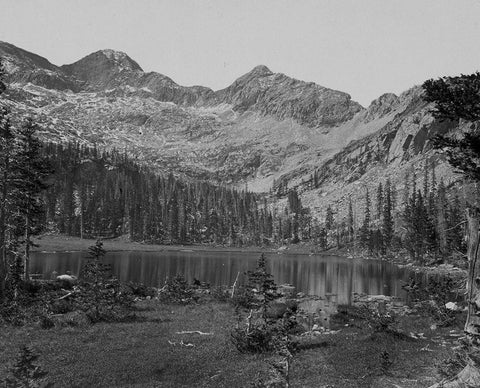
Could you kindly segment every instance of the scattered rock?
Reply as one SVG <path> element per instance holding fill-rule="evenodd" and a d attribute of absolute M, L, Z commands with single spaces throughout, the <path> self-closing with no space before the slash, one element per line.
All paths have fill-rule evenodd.
<path fill-rule="evenodd" d="M 315 330 L 314 327 L 325 329 L 330 329 L 330 316 L 337 312 L 337 305 L 326 300 L 315 298 L 308 298 L 310 299 L 299 300 L 298 307 L 297 320 L 304 328 L 307 331 Z"/>
<path fill-rule="evenodd" d="M 445 308 L 452 311 L 458 311 L 460 309 L 458 305 L 456 304 L 458 303 L 453 302 L 449 302 L 445 304 Z"/>

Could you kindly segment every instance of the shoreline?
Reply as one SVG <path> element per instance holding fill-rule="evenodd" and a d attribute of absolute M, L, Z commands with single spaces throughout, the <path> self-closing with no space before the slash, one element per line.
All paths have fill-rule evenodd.
<path fill-rule="evenodd" d="M 258 247 L 254 246 L 236 247 L 217 245 L 204 245 L 200 244 L 182 245 L 149 244 L 145 243 L 129 241 L 121 237 L 117 238 L 102 240 L 104 248 L 107 252 L 138 251 L 151 252 L 179 252 L 183 251 L 188 252 L 241 252 L 264 253 L 274 253 L 281 254 L 284 252 L 291 254 L 306 255 L 328 255 L 352 258 L 348 253 L 336 250 L 320 251 L 314 252 L 311 245 L 288 246 L 274 247 Z M 43 252 L 47 253 L 64 252 L 76 252 L 87 251 L 88 247 L 94 245 L 97 239 L 82 239 L 78 237 L 61 235 L 42 235 L 34 239 L 34 243 L 40 246 L 32 248 L 32 252 Z"/>
<path fill-rule="evenodd" d="M 260 254 L 265 253 L 282 255 L 282 254 L 307 255 L 305 256 L 325 255 L 341 257 L 352 260 L 371 260 L 384 261 L 395 265 L 401 268 L 407 268 L 417 272 L 435 273 L 444 275 L 452 272 L 456 275 L 466 275 L 466 269 L 456 267 L 450 264 L 441 264 L 437 266 L 423 266 L 417 265 L 406 260 L 399 260 L 398 257 L 391 259 L 384 257 L 368 257 L 359 252 L 355 254 L 347 250 L 338 250 L 332 249 L 324 251 L 318 251 L 310 244 L 299 244 L 294 246 L 266 247 L 232 247 L 217 245 L 175 245 L 149 244 L 129 241 L 121 237 L 103 240 L 104 248 L 107 252 L 122 252 L 126 251 L 153 252 L 236 252 Z M 96 239 L 83 239 L 72 236 L 47 234 L 35 238 L 34 242 L 40 246 L 33 247 L 32 252 L 50 253 L 63 252 L 86 252 L 89 246 L 95 245 Z"/>

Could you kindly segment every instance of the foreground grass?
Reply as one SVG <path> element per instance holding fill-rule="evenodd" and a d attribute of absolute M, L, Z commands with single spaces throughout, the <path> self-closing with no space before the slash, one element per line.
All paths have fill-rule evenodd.
<path fill-rule="evenodd" d="M 139 303 L 138 321 L 126 323 L 102 323 L 84 328 L 59 328 L 44 330 L 37 327 L 16 328 L 8 326 L 0 328 L 0 377 L 5 375 L 20 346 L 25 344 L 33 347 L 40 356 L 39 363 L 48 372 L 49 380 L 58 387 L 250 387 L 251 383 L 269 374 L 272 355 L 240 354 L 230 342 L 229 336 L 237 321 L 233 308 L 228 304 L 213 302 L 188 306 L 168 305 L 152 300 Z M 384 333 L 373 334 L 363 322 L 347 314 L 334 319 L 334 328 L 341 330 L 336 334 L 323 335 L 323 340 L 313 349 L 299 351 L 294 358 L 291 374 L 291 387 L 346 387 L 392 387 L 415 388 L 425 387 L 438 379 L 436 365 L 448 356 L 448 350 L 455 339 L 447 337 L 451 329 L 430 331 L 428 319 L 415 316 L 406 317 L 401 323 L 403 330 L 425 333 L 426 339 L 413 340 Z M 213 335 L 177 334 L 181 330 L 197 330 L 214 333 Z M 178 343 L 182 341 L 195 346 L 183 346 Z M 384 352 L 388 352 L 387 363 Z"/>

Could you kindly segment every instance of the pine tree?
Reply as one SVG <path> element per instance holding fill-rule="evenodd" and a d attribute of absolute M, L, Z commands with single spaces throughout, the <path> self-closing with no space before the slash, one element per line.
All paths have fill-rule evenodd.
<path fill-rule="evenodd" d="M 455 77 L 445 77 L 435 80 L 428 80 L 423 85 L 425 101 L 435 103 L 433 114 L 436 119 L 452 121 L 458 123 L 461 119 L 472 123 L 470 129 L 458 136 L 441 136 L 437 138 L 436 146 L 446 151 L 449 163 L 463 173 L 466 178 L 476 183 L 480 182 L 480 134 L 478 125 L 472 124 L 480 119 L 480 72 L 469 75 L 462 75 Z M 479 232 L 480 214 L 478 198 L 474 198 L 477 202 L 469 206 L 467 213 L 468 248 L 467 255 L 469 265 L 468 272 L 467 293 L 466 298 L 468 306 L 467 316 L 464 330 L 466 337 L 464 342 L 468 347 L 466 366 L 452 379 L 448 383 L 451 387 L 474 386 L 480 386 L 480 365 L 477 355 L 480 349 L 478 345 L 480 337 L 480 320 L 479 297 L 480 285 L 472 279 L 478 279 L 480 273 L 479 258 Z"/>
<path fill-rule="evenodd" d="M 351 196 L 349 197 L 348 210 L 347 227 L 348 241 L 351 242 L 354 240 L 354 236 L 355 232 L 354 229 L 354 217 Z"/>
<path fill-rule="evenodd" d="M 459 197 L 457 193 L 455 193 L 451 202 L 448 209 L 446 220 L 447 224 L 447 230 L 446 235 L 447 243 L 451 250 L 452 251 L 463 251 L 464 245 L 464 229 L 463 225 L 465 219 L 464 214 L 462 211 L 462 205 L 460 201 Z"/>
<path fill-rule="evenodd" d="M 383 199 L 384 199 L 382 183 L 380 182 L 377 189 L 377 200 L 376 205 L 377 215 L 377 219 L 380 220 L 383 212 Z"/>
<path fill-rule="evenodd" d="M 31 239 L 32 235 L 37 234 L 41 229 L 44 220 L 43 216 L 44 212 L 43 192 L 47 187 L 46 178 L 53 172 L 47 160 L 41 153 L 41 142 L 35 137 L 39 127 L 34 123 L 32 119 L 27 119 L 23 124 L 19 131 L 17 141 L 18 150 L 16 155 L 17 171 L 15 175 L 15 180 L 14 191 L 19 212 L 23 217 L 23 221 L 22 225 L 24 240 L 24 276 L 25 280 L 29 280 L 30 248 L 34 245 Z"/>
<path fill-rule="evenodd" d="M 14 135 L 10 120 L 10 111 L 6 108 L 0 106 L 0 304 L 5 301 L 6 295 L 6 283 L 8 275 L 8 232 L 9 219 L 11 209 L 9 208 L 10 198 L 10 187 L 12 183 L 12 173 L 11 169 L 14 140 Z M 6 89 L 6 85 L 4 81 L 5 73 L 2 62 L 0 60 L 0 96 Z"/>
<path fill-rule="evenodd" d="M 365 202 L 365 206 L 364 217 L 362 225 L 360 232 L 360 241 L 361 245 L 365 248 L 371 248 L 370 243 L 370 227 L 371 219 L 370 208 L 371 206 L 369 192 L 368 187 L 366 191 Z"/>
<path fill-rule="evenodd" d="M 447 209 L 447 203 L 446 190 L 445 185 L 443 179 L 441 179 L 437 189 L 436 204 L 436 228 L 438 239 L 438 247 L 440 252 L 444 257 L 447 253 Z"/>
<path fill-rule="evenodd" d="M 333 211 L 330 205 L 328 205 L 326 210 L 325 223 L 325 229 L 328 231 L 332 230 L 332 229 L 334 225 L 334 218 Z"/>
<path fill-rule="evenodd" d="M 382 229 L 384 248 L 385 253 L 388 247 L 390 249 L 392 242 L 394 231 L 394 225 L 392 213 L 391 188 L 391 184 L 390 179 L 387 179 L 385 186 L 383 204 L 384 204 L 383 211 L 383 218 Z"/>
<path fill-rule="evenodd" d="M 20 353 L 15 364 L 11 370 L 11 377 L 7 377 L 4 381 L 5 387 L 10 388 L 16 388 L 53 387 L 53 385 L 45 380 L 48 373 L 41 369 L 36 363 L 39 357 L 33 350 L 26 346 L 20 348 Z"/>

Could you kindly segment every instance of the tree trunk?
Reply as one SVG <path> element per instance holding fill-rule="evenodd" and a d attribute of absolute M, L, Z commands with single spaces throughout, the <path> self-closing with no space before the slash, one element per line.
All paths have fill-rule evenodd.
<path fill-rule="evenodd" d="M 478 210 L 473 210 L 469 209 L 467 212 L 467 222 L 468 252 L 467 250 L 468 264 L 467 293 L 468 311 L 464 330 L 469 348 L 469 358 L 467 366 L 458 374 L 452 379 L 435 385 L 429 388 L 473 388 L 480 387 L 480 365 L 478 361 L 480 352 L 480 256 L 479 248 L 480 246 L 480 233 L 479 229 L 480 223 L 480 215 Z"/>
<path fill-rule="evenodd" d="M 480 217 L 477 211 L 467 211 L 467 218 L 468 248 L 467 254 L 469 267 L 468 268 L 467 290 L 468 312 L 465 328 L 465 332 L 470 340 L 474 341 L 477 346 L 480 338 L 480 271 L 479 248 L 480 241 L 479 224 Z"/>

